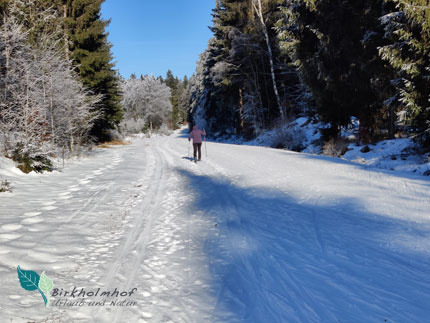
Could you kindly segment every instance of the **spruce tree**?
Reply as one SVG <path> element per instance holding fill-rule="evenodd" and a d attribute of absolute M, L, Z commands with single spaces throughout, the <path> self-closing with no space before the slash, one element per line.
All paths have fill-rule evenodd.
<path fill-rule="evenodd" d="M 293 70 L 288 67 L 288 60 L 281 56 L 274 26 L 279 17 L 278 0 L 263 1 L 261 6 L 249 0 L 218 0 L 213 11 L 213 25 L 211 29 L 214 35 L 210 42 L 200 69 L 201 77 L 195 78 L 201 80 L 205 95 L 201 102 L 204 106 L 205 115 L 209 123 L 208 128 L 214 131 L 232 130 L 249 136 L 259 132 L 262 128 L 272 125 L 276 119 L 282 119 L 282 110 L 287 106 L 293 107 L 294 94 L 292 88 L 298 86 L 298 80 Z M 288 108 L 291 117 L 295 109 Z"/>
<path fill-rule="evenodd" d="M 122 117 L 122 113 L 120 101 L 119 76 L 114 70 L 113 58 L 110 51 L 111 45 L 107 40 L 107 34 L 105 29 L 109 22 L 101 19 L 100 11 L 103 0 L 56 0 L 57 5 L 62 7 L 69 46 L 68 45 L 69 54 L 77 67 L 77 70 L 85 86 L 96 94 L 101 94 L 103 98 L 99 106 L 101 116 L 97 121 L 92 129 L 91 133 L 97 140 L 101 141 L 109 139 L 109 130 L 115 128 L 119 123 Z"/>
<path fill-rule="evenodd" d="M 298 69 L 302 81 L 312 94 L 317 106 L 317 110 L 321 117 L 332 126 L 326 134 L 330 136 L 337 136 L 340 127 L 348 124 L 352 115 L 360 118 L 361 134 L 362 140 L 368 140 L 375 135 L 375 116 L 381 111 L 383 104 L 383 98 L 379 93 L 379 88 L 384 88 L 386 84 L 374 86 L 383 79 L 384 65 L 378 55 L 378 43 L 382 33 L 378 19 L 381 13 L 382 0 L 375 1 L 371 0 L 359 1 L 349 0 L 345 1 L 315 0 L 305 2 L 297 0 L 288 2 L 283 9 L 285 16 L 280 34 L 283 40 L 282 47 L 288 53 Z"/>
<path fill-rule="evenodd" d="M 176 128 L 179 123 L 184 120 L 181 120 L 180 111 L 180 83 L 178 79 L 174 77 L 174 76 L 170 68 L 167 72 L 166 77 L 164 81 L 166 85 L 170 88 L 171 92 L 170 102 L 171 102 L 173 108 L 172 113 L 172 128 Z"/>
<path fill-rule="evenodd" d="M 391 43 L 381 48 L 381 55 L 386 60 L 398 71 L 398 76 L 393 82 L 396 86 L 399 92 L 399 101 L 405 110 L 405 120 L 410 124 L 420 140 L 430 147 L 430 68 L 430 5 L 428 0 L 411 0 L 407 1 L 393 0 L 384 0 L 388 4 L 395 4 L 396 8 L 392 12 L 388 12 L 382 19 L 385 26 L 387 36 L 391 41 Z"/>

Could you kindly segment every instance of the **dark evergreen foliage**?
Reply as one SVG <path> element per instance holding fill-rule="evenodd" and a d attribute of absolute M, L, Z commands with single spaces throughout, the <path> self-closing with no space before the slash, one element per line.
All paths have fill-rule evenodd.
<path fill-rule="evenodd" d="M 178 78 L 174 76 L 171 70 L 168 70 L 166 77 L 164 81 L 166 85 L 170 88 L 171 92 L 171 99 L 170 99 L 173 109 L 171 120 L 171 127 L 176 128 L 183 124 L 186 120 L 186 107 L 184 107 L 182 100 L 181 101 L 184 92 L 187 80 L 185 76 L 184 81 L 179 80 Z"/>
<path fill-rule="evenodd" d="M 197 109 L 203 109 L 211 131 L 224 131 L 229 130 L 250 135 L 265 127 L 272 125 L 274 121 L 280 117 L 272 82 L 272 77 L 269 62 L 269 55 L 265 38 L 262 27 L 256 16 L 252 1 L 244 0 L 219 0 L 213 12 L 213 25 L 211 29 L 214 35 L 203 58 L 201 69 L 201 84 L 205 89 L 201 100 L 192 102 L 192 114 L 197 113 Z M 272 51 L 274 56 L 276 84 L 283 102 L 283 108 L 291 115 L 294 106 L 292 94 L 299 84 L 295 71 L 288 66 L 288 60 L 280 56 L 277 36 L 274 27 L 280 13 L 276 1 L 266 1 L 264 8 L 264 14 Z"/>
<path fill-rule="evenodd" d="M 109 139 L 109 130 L 113 129 L 120 123 L 122 116 L 122 112 L 120 102 L 119 77 L 113 68 L 112 57 L 110 50 L 111 46 L 107 40 L 107 34 L 105 29 L 109 22 L 102 20 L 100 15 L 101 5 L 104 0 L 81 0 L 67 1 L 63 0 L 62 3 L 66 11 L 64 12 L 66 27 L 69 37 L 69 46 L 70 54 L 76 64 L 83 83 L 96 94 L 102 94 L 103 98 L 99 108 L 102 114 L 93 128 L 91 133 L 100 141 Z"/>
<path fill-rule="evenodd" d="M 289 1 L 283 8 L 285 16 L 281 28 L 284 48 L 289 56 L 293 59 L 305 86 L 310 90 L 316 103 L 317 111 L 324 121 L 329 122 L 332 126 L 332 134 L 337 134 L 341 126 L 347 125 L 350 121 L 351 116 L 359 117 L 360 121 L 362 140 L 374 136 L 377 122 L 375 117 L 380 115 L 383 108 L 384 97 L 380 95 L 382 90 L 390 87 L 385 75 L 388 71 L 378 54 L 378 46 L 382 45 L 383 30 L 378 20 L 382 13 L 382 0 L 376 1 L 341 1 L 321 0 L 307 2 L 297 1 Z"/>
<path fill-rule="evenodd" d="M 411 129 L 418 139 L 426 145 L 430 147 L 430 41 L 430 4 L 428 0 L 412 0 L 408 1 L 390 0 L 385 0 L 386 4 L 391 6 L 391 10 L 381 19 L 386 31 L 386 36 L 389 41 L 389 44 L 381 48 L 381 56 L 393 66 L 398 72 L 397 77 L 393 81 L 397 89 L 396 103 L 404 107 L 404 120 L 412 127 Z"/>
<path fill-rule="evenodd" d="M 396 132 L 410 133 L 411 129 L 423 143 L 430 143 L 430 116 L 429 52 L 430 8 L 427 0 L 366 0 L 362 1 L 346 0 L 270 0 L 262 1 L 263 21 L 255 18 L 259 8 L 259 0 L 218 0 L 213 13 L 213 38 L 198 64 L 197 73 L 190 81 L 190 122 L 206 122 L 209 129 L 222 132 L 230 129 L 243 134 L 256 133 L 263 128 L 271 128 L 280 117 L 270 76 L 269 53 L 265 41 L 263 24 L 265 24 L 275 66 L 276 85 L 280 93 L 282 107 L 289 118 L 305 113 L 315 115 L 332 126 L 323 132 L 326 139 L 338 136 L 341 127 L 349 124 L 352 116 L 360 120 L 360 141 L 367 142 L 395 136 Z"/>

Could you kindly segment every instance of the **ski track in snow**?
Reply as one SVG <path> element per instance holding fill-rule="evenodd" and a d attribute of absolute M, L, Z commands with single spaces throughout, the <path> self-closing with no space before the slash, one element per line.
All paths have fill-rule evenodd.
<path fill-rule="evenodd" d="M 0 305 L 0 318 L 5 322 L 191 322 L 425 322 L 430 318 L 430 184 L 425 178 L 385 171 L 375 171 L 341 160 L 258 147 L 207 143 L 208 157 L 203 146 L 203 161 L 196 164 L 187 158 L 187 142 L 182 131 L 172 136 L 136 140 L 131 145 L 98 151 L 92 156 L 59 172 L 34 176 L 13 177 L 14 193 L 0 195 L 0 270 L 3 290 Z M 127 307 L 44 308 L 40 294 L 23 290 L 19 285 L 16 272 L 18 264 L 25 270 L 45 271 L 58 288 L 84 287 L 89 290 L 99 288 L 127 291 L 137 287 L 138 293 L 132 298 L 139 306 Z"/>

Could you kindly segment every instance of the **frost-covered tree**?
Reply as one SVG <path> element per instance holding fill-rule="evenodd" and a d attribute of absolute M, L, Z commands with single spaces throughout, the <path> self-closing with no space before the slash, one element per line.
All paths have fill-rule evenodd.
<path fill-rule="evenodd" d="M 29 40 L 32 29 L 20 22 L 23 13 L 18 5 L 22 1 L 10 2 L 9 10 L 4 13 L 4 19 L 0 29 L 0 63 L 2 76 L 0 80 L 0 127 L 6 152 L 11 155 L 22 156 L 18 158 L 34 159 L 42 155 L 47 155 L 58 147 L 66 147 L 73 151 L 75 146 L 83 144 L 89 140 L 88 133 L 99 114 L 92 112 L 100 100 L 100 96 L 92 96 L 83 86 L 74 70 L 71 60 L 64 57 L 64 51 L 59 50 L 56 34 L 42 33 L 38 35 L 39 42 L 34 42 Z M 40 12 L 40 17 L 45 17 L 51 14 L 47 12 Z"/>
<path fill-rule="evenodd" d="M 395 4 L 395 9 L 383 16 L 381 20 L 385 28 L 385 37 L 390 40 L 390 43 L 382 47 L 380 51 L 382 58 L 390 63 L 398 72 L 397 78 L 392 81 L 398 91 L 399 95 L 392 100 L 400 103 L 404 108 L 404 112 L 403 117 L 414 129 L 423 143 L 430 145 L 430 32 L 430 5 L 428 0 L 386 0 L 386 4 Z"/>
<path fill-rule="evenodd" d="M 122 102 L 124 113 L 124 119 L 121 124 L 122 128 L 129 132 L 141 132 L 148 128 L 152 131 L 153 128 L 159 128 L 163 124 L 167 124 L 168 120 L 172 113 L 171 94 L 170 88 L 159 79 L 157 79 L 152 76 L 144 76 L 140 78 L 132 78 L 122 81 L 122 86 L 123 98 Z"/>
<path fill-rule="evenodd" d="M 65 59 L 63 55 L 53 49 L 39 51 L 40 55 L 39 59 L 42 64 L 42 71 L 44 71 L 42 87 L 43 87 L 43 99 L 48 108 L 48 120 L 51 139 L 57 146 L 64 147 L 68 147 L 73 153 L 75 146 L 84 146 L 90 139 L 89 134 L 95 122 L 100 115 L 94 109 L 101 101 L 101 95 L 93 95 L 89 90 L 85 89 L 82 83 L 80 82 L 70 59 Z"/>
<path fill-rule="evenodd" d="M 32 45 L 39 42 L 40 35 L 47 32 L 51 34 L 55 31 L 55 39 L 67 59 L 71 59 L 78 75 L 86 88 L 96 95 L 101 95 L 101 102 L 93 109 L 100 116 L 93 125 L 91 133 L 96 140 L 101 141 L 109 139 L 110 130 L 116 127 L 120 122 L 122 115 L 120 104 L 119 77 L 114 69 L 113 59 L 110 51 L 111 45 L 108 41 L 105 29 L 109 22 L 101 18 L 101 6 L 104 0 L 14 0 L 9 2 L 8 7 L 11 7 L 10 3 L 15 3 L 21 9 L 21 16 L 17 17 L 29 33 L 28 40 Z M 47 12 L 51 13 L 48 18 Z"/>
<path fill-rule="evenodd" d="M 45 117 L 47 113 L 46 108 L 40 98 L 43 97 L 42 89 L 40 85 L 42 78 L 39 67 L 39 63 L 35 58 L 33 49 L 27 42 L 28 32 L 24 32 L 24 27 L 20 24 L 14 16 L 7 16 L 5 13 L 5 19 L 0 32 L 1 45 L 0 46 L 0 55 L 3 74 L 1 80 L 1 100 L 0 104 L 1 108 L 1 125 L 6 147 L 9 142 L 18 143 L 22 146 L 23 151 L 27 153 L 39 150 L 43 138 L 48 132 L 47 125 L 45 121 Z"/>

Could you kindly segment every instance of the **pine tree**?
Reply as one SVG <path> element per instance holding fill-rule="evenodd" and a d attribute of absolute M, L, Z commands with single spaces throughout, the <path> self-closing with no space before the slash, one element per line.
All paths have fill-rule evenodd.
<path fill-rule="evenodd" d="M 170 68 L 167 72 L 166 77 L 164 81 L 166 85 L 170 88 L 171 92 L 171 96 L 170 100 L 173 108 L 172 115 L 172 127 L 175 128 L 184 121 L 181 116 L 180 109 L 180 98 L 182 91 L 181 83 L 178 78 L 175 78 Z"/>
<path fill-rule="evenodd" d="M 293 69 L 288 66 L 290 60 L 281 56 L 274 26 L 279 17 L 278 0 L 270 0 L 257 3 L 252 0 L 218 0 L 213 13 L 213 24 L 212 29 L 214 36 L 209 43 L 208 48 L 202 58 L 201 74 L 197 78 L 205 90 L 201 103 L 205 105 L 203 109 L 208 122 L 207 127 L 213 131 L 234 131 L 250 136 L 259 132 L 262 128 L 272 125 L 275 120 L 280 119 L 286 109 L 291 117 L 295 113 L 293 102 L 299 82 Z M 191 104 L 194 112 L 196 107 L 201 107 L 195 99 Z M 203 114 L 199 111 L 200 119 Z"/>
<path fill-rule="evenodd" d="M 382 47 L 380 52 L 383 58 L 389 62 L 398 72 L 398 78 L 392 81 L 396 86 L 399 92 L 399 101 L 405 108 L 405 120 L 412 126 L 414 131 L 418 134 L 418 138 L 426 145 L 430 145 L 430 68 L 430 5 L 428 0 L 386 0 L 386 4 L 395 4 L 397 10 L 387 13 L 382 19 L 385 26 L 386 36 L 391 40 L 391 44 Z"/>
<path fill-rule="evenodd" d="M 113 68 L 112 57 L 110 50 L 111 46 L 107 40 L 107 33 L 104 31 L 109 22 L 101 19 L 100 11 L 103 0 L 64 0 L 60 1 L 56 0 L 57 5 L 63 6 L 63 16 L 65 23 L 69 45 L 69 53 L 75 64 L 82 81 L 86 87 L 96 94 L 102 95 L 103 98 L 98 108 L 101 113 L 101 117 L 96 122 L 91 132 L 99 141 L 109 139 L 109 130 L 115 128 L 119 123 L 122 117 L 122 112 L 120 104 L 120 100 L 119 77 Z"/>
<path fill-rule="evenodd" d="M 339 132 L 340 127 L 349 124 L 351 115 L 360 118 L 362 139 L 367 140 L 374 135 L 376 125 L 375 116 L 382 110 L 383 100 L 378 89 L 386 87 L 386 81 L 383 81 L 384 65 L 378 55 L 378 43 L 382 33 L 378 19 L 381 13 L 382 1 L 324 0 L 298 1 L 288 2 L 283 9 L 285 16 L 281 30 L 280 36 L 283 40 L 282 46 L 294 62 L 299 72 L 302 81 L 312 94 L 317 106 L 317 110 L 321 117 L 332 126 L 327 136 L 336 136 Z M 382 81 L 383 85 L 374 85 Z"/>

